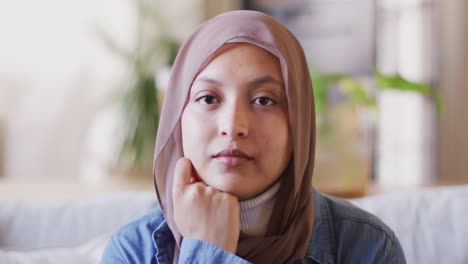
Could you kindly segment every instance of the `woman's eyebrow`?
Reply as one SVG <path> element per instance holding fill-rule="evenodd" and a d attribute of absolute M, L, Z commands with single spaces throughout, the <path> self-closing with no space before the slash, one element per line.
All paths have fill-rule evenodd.
<path fill-rule="evenodd" d="M 273 84 L 282 90 L 283 90 L 284 85 L 282 81 L 276 79 L 270 75 L 266 75 L 264 76 L 258 77 L 253 79 L 253 80 L 248 81 L 247 84 L 250 87 L 256 87 L 260 86 L 264 84 Z M 221 81 L 207 77 L 199 77 L 194 80 L 194 83 L 201 82 L 211 84 L 218 87 L 222 87 L 224 85 Z"/>
<path fill-rule="evenodd" d="M 252 87 L 256 87 L 260 86 L 264 84 L 268 84 L 269 83 L 274 84 L 280 88 L 283 88 L 284 86 L 283 82 L 279 80 L 278 80 L 273 77 L 269 75 L 265 75 L 267 76 L 262 76 L 254 79 L 248 82 L 248 85 Z"/>
<path fill-rule="evenodd" d="M 223 86 L 223 83 L 217 80 L 211 78 L 203 77 L 199 77 L 195 79 L 194 83 L 198 82 L 202 82 L 211 84 L 215 86 L 219 87 Z"/>

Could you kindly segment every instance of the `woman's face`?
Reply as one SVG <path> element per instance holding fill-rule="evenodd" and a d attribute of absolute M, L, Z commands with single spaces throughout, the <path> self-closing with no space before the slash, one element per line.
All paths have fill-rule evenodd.
<path fill-rule="evenodd" d="M 181 124 L 184 156 L 191 160 L 198 177 L 209 186 L 236 196 L 241 200 L 249 199 L 263 192 L 277 180 L 285 169 L 291 157 L 292 150 L 290 137 L 287 99 L 278 58 L 267 51 L 251 44 L 225 44 L 195 79 L 190 90 L 190 97 L 182 116 Z"/>

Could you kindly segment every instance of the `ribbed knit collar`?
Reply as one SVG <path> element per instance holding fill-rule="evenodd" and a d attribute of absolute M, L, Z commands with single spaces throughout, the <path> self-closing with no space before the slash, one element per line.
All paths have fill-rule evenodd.
<path fill-rule="evenodd" d="M 240 202 L 240 229 L 241 233 L 249 237 L 262 236 L 266 234 L 269 221 L 274 207 L 276 195 L 281 185 L 280 181 L 279 181 L 261 194 L 251 199 Z"/>

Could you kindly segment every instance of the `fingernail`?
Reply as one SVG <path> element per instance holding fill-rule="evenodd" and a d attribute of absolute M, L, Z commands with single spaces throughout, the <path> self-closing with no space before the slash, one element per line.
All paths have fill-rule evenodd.
<path fill-rule="evenodd" d="M 196 183 L 197 181 L 197 179 L 193 176 L 191 176 L 190 181 L 190 183 Z"/>

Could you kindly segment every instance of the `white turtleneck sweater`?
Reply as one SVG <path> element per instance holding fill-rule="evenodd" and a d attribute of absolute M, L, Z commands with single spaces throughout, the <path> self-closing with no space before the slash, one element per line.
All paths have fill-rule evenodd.
<path fill-rule="evenodd" d="M 240 231 L 244 234 L 249 237 L 253 237 L 262 236 L 266 234 L 269 221 L 274 207 L 276 195 L 280 187 L 280 181 L 279 181 L 261 194 L 251 199 L 240 202 Z"/>

